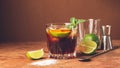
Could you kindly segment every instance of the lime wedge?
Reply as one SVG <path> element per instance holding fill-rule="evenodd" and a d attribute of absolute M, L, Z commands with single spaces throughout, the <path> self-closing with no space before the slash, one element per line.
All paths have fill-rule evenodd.
<path fill-rule="evenodd" d="M 51 35 L 55 37 L 59 37 L 62 38 L 68 36 L 70 34 L 71 30 L 67 29 L 57 29 L 53 30 L 49 30 Z"/>
<path fill-rule="evenodd" d="M 43 49 L 39 49 L 41 50 L 29 51 L 27 52 L 26 55 L 28 58 L 33 59 L 39 59 L 43 57 L 44 56 L 44 52 Z"/>
<path fill-rule="evenodd" d="M 91 54 L 95 53 L 95 52 L 97 48 L 97 43 L 94 41 L 89 40 L 87 41 L 82 41 L 79 46 L 79 50 L 80 49 L 82 53 L 87 54 Z"/>

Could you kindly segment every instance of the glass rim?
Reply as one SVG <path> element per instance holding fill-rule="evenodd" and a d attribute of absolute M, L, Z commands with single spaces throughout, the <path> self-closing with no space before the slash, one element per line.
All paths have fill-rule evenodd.
<path fill-rule="evenodd" d="M 60 22 L 56 23 L 48 23 L 45 25 L 54 24 L 56 25 L 59 24 L 57 25 L 61 24 L 59 25 L 64 24 L 68 23 L 69 24 L 71 22 Z"/>
<path fill-rule="evenodd" d="M 63 23 L 47 23 L 46 26 L 55 25 L 67 25 L 71 23 L 69 22 L 65 22 Z"/>

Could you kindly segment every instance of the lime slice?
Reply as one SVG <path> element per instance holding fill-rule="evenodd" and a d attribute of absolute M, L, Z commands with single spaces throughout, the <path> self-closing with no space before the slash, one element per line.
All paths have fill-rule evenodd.
<path fill-rule="evenodd" d="M 44 52 L 43 49 L 39 49 L 41 50 L 29 51 L 27 52 L 26 55 L 28 58 L 33 59 L 39 59 L 43 57 L 44 56 Z"/>
<path fill-rule="evenodd" d="M 55 37 L 58 37 L 62 38 L 68 36 L 70 34 L 71 30 L 67 29 L 58 29 L 54 30 L 49 30 L 51 35 Z"/>
<path fill-rule="evenodd" d="M 83 39 L 83 41 L 87 41 L 90 40 L 95 41 L 98 45 L 99 43 L 99 39 L 97 35 L 93 34 L 86 34 Z"/>
<path fill-rule="evenodd" d="M 79 46 L 82 53 L 87 54 L 91 54 L 95 53 L 95 52 L 97 48 L 97 46 L 96 42 L 89 40 L 87 41 L 82 41 Z"/>

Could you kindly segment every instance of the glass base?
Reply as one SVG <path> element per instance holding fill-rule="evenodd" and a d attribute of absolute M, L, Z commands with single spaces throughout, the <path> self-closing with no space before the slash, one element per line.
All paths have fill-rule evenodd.
<path fill-rule="evenodd" d="M 49 58 L 60 59 L 71 59 L 76 57 L 76 53 L 71 53 L 69 54 L 49 54 Z"/>

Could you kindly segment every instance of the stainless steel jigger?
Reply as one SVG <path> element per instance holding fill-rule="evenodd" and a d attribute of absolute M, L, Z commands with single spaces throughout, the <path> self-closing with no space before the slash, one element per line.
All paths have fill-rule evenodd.
<path fill-rule="evenodd" d="M 113 48 L 111 39 L 110 35 L 111 33 L 111 26 L 109 25 L 105 25 L 107 26 L 102 26 L 102 40 L 101 49 L 106 50 L 114 49 Z"/>

